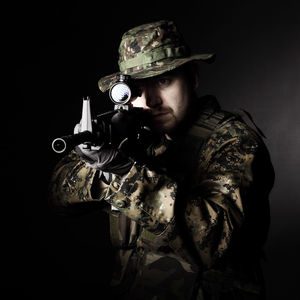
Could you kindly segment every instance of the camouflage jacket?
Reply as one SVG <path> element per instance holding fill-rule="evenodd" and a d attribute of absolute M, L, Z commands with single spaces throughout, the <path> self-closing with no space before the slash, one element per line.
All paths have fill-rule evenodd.
<path fill-rule="evenodd" d="M 215 105 L 209 105 L 202 109 L 193 123 L 186 132 L 170 143 L 162 143 L 156 149 L 152 164 L 135 163 L 125 177 L 114 176 L 112 181 L 99 197 L 93 197 L 91 191 L 99 176 L 96 170 L 87 167 L 74 151 L 62 159 L 55 168 L 50 185 L 50 195 L 55 206 L 59 208 L 71 207 L 77 203 L 96 201 L 105 201 L 111 205 L 110 216 L 110 229 L 112 242 L 118 250 L 116 260 L 116 269 L 112 284 L 117 295 L 115 299 L 136 299 L 211 299 L 212 295 L 221 295 L 227 300 L 243 294 L 244 299 L 258 299 L 262 293 L 262 281 L 259 265 L 262 248 L 268 232 L 269 220 L 268 196 L 273 184 L 274 175 L 268 152 L 260 136 L 238 116 L 221 110 Z"/>

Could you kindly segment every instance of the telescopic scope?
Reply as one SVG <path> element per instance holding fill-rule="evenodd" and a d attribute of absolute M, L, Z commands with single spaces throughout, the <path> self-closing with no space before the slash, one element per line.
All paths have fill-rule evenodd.
<path fill-rule="evenodd" d="M 128 103 L 132 97 L 135 97 L 140 95 L 140 90 L 136 88 L 136 87 L 133 83 L 130 76 L 128 75 L 121 74 L 117 76 L 118 81 L 114 84 L 113 84 L 109 91 L 109 96 L 112 101 L 113 102 L 118 105 L 124 105 Z"/>

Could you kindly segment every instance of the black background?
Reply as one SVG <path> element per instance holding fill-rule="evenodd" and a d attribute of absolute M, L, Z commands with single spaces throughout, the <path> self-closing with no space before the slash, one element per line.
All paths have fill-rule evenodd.
<path fill-rule="evenodd" d="M 8 179 L 4 189 L 7 194 L 2 200 L 12 205 L 2 211 L 4 223 L 2 227 L 4 273 L 3 288 L 25 288 L 26 295 L 31 297 L 43 295 L 35 287 L 43 288 L 43 294 L 72 296 L 81 294 L 85 299 L 100 298 L 109 278 L 111 266 L 111 250 L 108 240 L 107 217 L 100 213 L 74 218 L 60 218 L 52 215 L 47 204 L 47 185 L 52 168 L 60 157 L 51 150 L 51 139 L 71 132 L 81 116 L 82 97 L 90 96 L 96 111 L 104 111 L 109 108 L 108 98 L 99 91 L 97 85 L 98 79 L 117 70 L 118 48 L 122 33 L 133 26 L 165 18 L 173 19 L 178 25 L 194 53 L 209 51 L 217 53 L 217 61 L 212 65 L 201 64 L 201 83 L 199 94 L 214 94 L 225 109 L 243 108 L 251 112 L 256 122 L 267 137 L 266 142 L 269 148 L 276 173 L 275 185 L 270 198 L 272 223 L 266 248 L 268 259 L 264 266 L 267 283 L 268 299 L 294 298 L 298 290 L 299 268 L 299 193 L 300 105 L 300 38 L 299 1 L 253 1 L 219 2 L 213 1 L 141 1 L 137 3 L 127 1 L 106 3 L 99 1 L 44 1 L 19 4 L 11 8 L 10 28 L 11 48 L 10 55 L 2 58 L 17 66 L 14 79 L 13 99 L 9 98 L 9 106 L 4 112 L 4 116 L 13 112 L 14 120 L 5 117 L 9 140 L 13 143 L 2 143 L 2 182 Z M 22 214 L 18 215 L 16 207 L 22 207 Z"/>

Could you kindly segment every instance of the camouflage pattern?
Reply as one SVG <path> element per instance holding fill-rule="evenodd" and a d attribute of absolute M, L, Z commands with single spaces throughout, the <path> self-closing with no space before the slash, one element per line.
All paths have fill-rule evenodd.
<path fill-rule="evenodd" d="M 97 170 L 87 167 L 84 161 L 79 159 L 75 151 L 73 151 L 67 156 L 65 156 L 55 168 L 54 171 L 54 178 L 52 179 L 51 190 L 51 197 L 52 203 L 56 208 L 63 207 L 76 203 L 80 203 L 92 200 L 91 192 L 91 188 L 96 171 Z"/>
<path fill-rule="evenodd" d="M 67 207 L 79 201 L 106 201 L 118 210 L 111 210 L 111 229 L 112 242 L 118 250 L 116 268 L 112 282 L 115 299 L 243 299 L 261 299 L 262 289 L 262 282 L 259 264 L 262 248 L 267 235 L 269 222 L 268 195 L 273 184 L 274 175 L 268 152 L 259 136 L 237 116 L 213 108 L 203 110 L 187 133 L 165 147 L 159 147 L 158 155 L 153 158 L 154 163 L 149 165 L 135 164 L 127 175 L 123 177 L 116 176 L 98 199 L 92 199 L 90 191 L 93 171 L 87 167 L 72 153 L 57 165 L 50 187 L 54 202 L 58 205 Z"/>
<path fill-rule="evenodd" d="M 119 49 L 119 72 L 101 78 L 98 83 L 99 87 L 102 92 L 106 91 L 116 80 L 118 74 L 123 74 L 130 75 L 135 79 L 141 79 L 159 75 L 165 72 L 170 71 L 192 60 L 198 60 L 211 62 L 215 54 L 199 54 L 191 55 L 188 47 L 173 21 L 163 20 L 157 22 L 141 25 L 129 30 L 123 34 Z"/>

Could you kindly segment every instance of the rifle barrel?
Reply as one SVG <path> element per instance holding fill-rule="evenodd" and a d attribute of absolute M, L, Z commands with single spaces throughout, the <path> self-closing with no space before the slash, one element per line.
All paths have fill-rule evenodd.
<path fill-rule="evenodd" d="M 58 138 L 54 139 L 52 143 L 52 149 L 57 153 L 62 153 L 66 151 L 67 149 L 71 149 L 77 145 L 87 142 L 92 142 L 93 138 L 93 134 L 89 131 L 83 131 L 83 132 L 75 134 L 63 136 Z"/>

